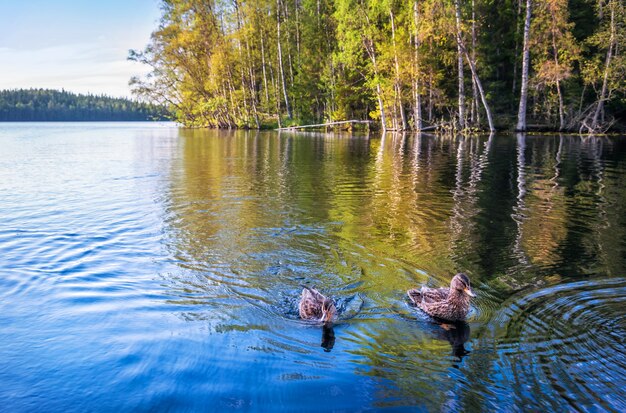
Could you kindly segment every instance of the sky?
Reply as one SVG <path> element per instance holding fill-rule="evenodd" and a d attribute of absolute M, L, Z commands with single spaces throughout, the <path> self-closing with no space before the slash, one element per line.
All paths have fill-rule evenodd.
<path fill-rule="evenodd" d="M 130 76 L 144 74 L 150 70 L 143 65 L 127 60 L 128 49 L 142 49 L 147 45 L 152 31 L 156 29 L 160 15 L 159 0 L 0 0 L 0 89 L 33 88 L 44 88 L 63 89 L 78 93 L 104 94 L 117 97 L 132 97 L 128 83 Z"/>

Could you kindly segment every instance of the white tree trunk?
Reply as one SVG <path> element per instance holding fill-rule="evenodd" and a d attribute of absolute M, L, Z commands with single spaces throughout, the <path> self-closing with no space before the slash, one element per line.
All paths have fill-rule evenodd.
<path fill-rule="evenodd" d="M 530 27 L 532 11 L 532 0 L 526 0 L 526 13 L 524 29 L 523 54 L 522 67 L 521 88 L 518 115 L 518 121 L 516 127 L 516 131 L 524 131 L 527 129 L 526 120 L 528 85 L 529 68 L 530 60 L 529 45 Z"/>
<path fill-rule="evenodd" d="M 558 50 L 556 42 L 557 36 L 556 17 L 554 14 L 554 10 L 552 10 L 552 17 L 551 27 L 552 41 L 553 57 L 556 69 L 556 78 L 555 80 L 559 104 L 559 131 L 563 130 L 565 126 L 564 102 L 560 82 L 560 74 L 559 67 Z"/>
<path fill-rule="evenodd" d="M 377 62 L 376 53 L 373 40 L 369 38 L 364 38 L 363 40 L 366 51 L 371 60 L 375 78 L 378 78 L 378 69 Z M 381 125 L 383 132 L 387 130 L 386 118 L 385 114 L 384 103 L 382 96 L 382 91 L 381 87 L 380 82 L 376 82 L 376 91 L 380 114 L 381 121 Z M 368 23 L 369 25 L 369 18 Z"/>
<path fill-rule="evenodd" d="M 383 131 L 386 131 L 387 129 L 386 123 L 386 119 L 382 95 L 380 84 L 378 83 L 376 86 L 378 104 L 379 106 L 381 121 L 381 126 Z"/>
<path fill-rule="evenodd" d="M 594 114 L 591 124 L 591 133 L 595 132 L 598 126 L 599 115 L 603 112 L 604 102 L 607 98 L 608 80 L 609 71 L 613 55 L 613 51 L 615 44 L 615 6 L 612 2 L 609 6 L 611 10 L 610 32 L 609 45 L 606 57 L 604 70 L 603 83 L 601 91 Z"/>
<path fill-rule="evenodd" d="M 265 97 L 265 109 L 268 113 L 269 111 L 269 93 L 267 77 L 266 68 L 265 54 L 264 39 L 263 33 L 261 31 L 260 41 L 261 39 L 261 47 L 262 65 L 262 69 L 264 85 Z"/>
<path fill-rule="evenodd" d="M 470 118 L 472 123 L 476 125 L 480 125 L 479 101 L 477 86 L 475 80 L 472 83 L 472 93 L 473 97 L 471 114 Z M 476 23 L 475 2 L 476 1 L 472 0 L 472 28 L 471 26 L 472 44 L 471 56 L 473 62 L 476 62 Z"/>
<path fill-rule="evenodd" d="M 395 83 L 395 89 L 397 97 L 397 102 L 399 109 L 401 120 L 401 129 L 404 130 L 408 129 L 408 125 L 402 100 L 402 95 L 399 64 L 396 45 L 395 30 L 395 25 L 393 12 L 390 7 L 389 13 L 392 32 L 392 41 L 394 52 Z"/>
<path fill-rule="evenodd" d="M 463 56 L 463 52 L 461 46 L 461 38 L 462 34 L 461 29 L 461 21 L 460 2 L 459 0 L 455 0 L 457 42 L 457 46 L 458 86 L 458 101 L 459 123 L 461 129 L 465 129 L 465 102 L 464 79 Z"/>
<path fill-rule="evenodd" d="M 413 82 L 414 104 L 414 126 L 415 130 L 419 131 L 422 129 L 421 100 L 419 80 L 419 41 L 418 34 L 419 12 L 417 0 L 415 0 L 413 5 L 414 9 L 414 23 L 415 27 L 414 38 L 414 78 Z"/>
<path fill-rule="evenodd" d="M 288 114 L 289 119 L 292 119 L 292 114 L 287 93 L 286 82 L 283 63 L 282 54 L 280 34 L 281 34 L 280 8 L 280 0 L 277 0 L 277 47 L 279 63 L 279 67 L 282 85 L 282 89 L 284 96 L 286 109 Z"/>
<path fill-rule="evenodd" d="M 477 73 L 475 66 L 475 63 L 470 57 L 466 50 L 465 55 L 470 66 L 471 71 L 473 80 L 477 88 L 484 108 L 486 113 L 487 118 L 490 132 L 494 132 L 496 130 L 493 121 L 491 112 L 487 102 L 483 87 Z"/>

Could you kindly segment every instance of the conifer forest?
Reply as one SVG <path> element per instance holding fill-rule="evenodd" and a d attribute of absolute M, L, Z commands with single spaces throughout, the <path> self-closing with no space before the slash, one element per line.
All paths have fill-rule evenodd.
<path fill-rule="evenodd" d="M 86 94 L 77 94 L 63 90 L 39 89 L 17 89 L 13 90 L 0 90 L 0 121 L 19 121 L 23 122 L 42 121 L 136 121 L 161 120 L 166 120 L 169 116 L 164 107 L 144 102 L 139 102 L 126 99 Z"/>

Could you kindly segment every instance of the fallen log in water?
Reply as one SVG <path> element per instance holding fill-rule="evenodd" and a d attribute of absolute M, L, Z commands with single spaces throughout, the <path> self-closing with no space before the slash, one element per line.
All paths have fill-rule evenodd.
<path fill-rule="evenodd" d="M 439 126 L 426 126 L 428 127 L 423 127 L 419 130 L 407 129 L 403 129 L 388 128 L 383 132 L 404 133 L 416 133 L 428 131 L 432 130 L 436 130 Z"/>
<path fill-rule="evenodd" d="M 344 124 L 370 124 L 374 121 L 366 120 L 347 120 L 345 121 L 340 121 L 330 122 L 319 124 L 306 125 L 283 127 L 275 129 L 277 130 L 292 130 L 308 128 L 317 128 L 334 126 Z M 438 126 L 429 126 L 428 127 L 424 127 L 420 130 L 422 131 L 434 130 Z M 385 131 L 401 131 L 403 130 L 388 129 Z"/>
<path fill-rule="evenodd" d="M 348 120 L 346 121 L 339 121 L 331 122 L 320 124 L 305 125 L 297 126 L 293 126 L 278 128 L 275 130 L 290 130 L 306 128 L 325 127 L 338 125 L 345 124 L 369 124 L 373 121 L 365 120 Z"/>

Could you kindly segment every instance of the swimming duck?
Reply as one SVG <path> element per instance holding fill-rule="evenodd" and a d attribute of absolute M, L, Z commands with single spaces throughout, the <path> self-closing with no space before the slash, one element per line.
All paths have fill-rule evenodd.
<path fill-rule="evenodd" d="M 335 316 L 336 312 L 336 308 L 333 301 L 323 295 L 318 291 L 316 289 L 303 286 L 302 295 L 299 305 L 299 313 L 301 318 L 305 320 L 321 321 L 322 323 L 331 322 Z"/>
<path fill-rule="evenodd" d="M 437 318 L 450 321 L 459 321 L 464 320 L 469 311 L 469 307 L 470 299 L 475 296 L 470 287 L 470 281 L 467 275 L 463 273 L 459 273 L 454 276 L 450 284 L 450 288 L 435 288 L 421 287 L 421 289 L 412 289 L 407 291 L 408 296 L 414 304 L 430 315 Z"/>

